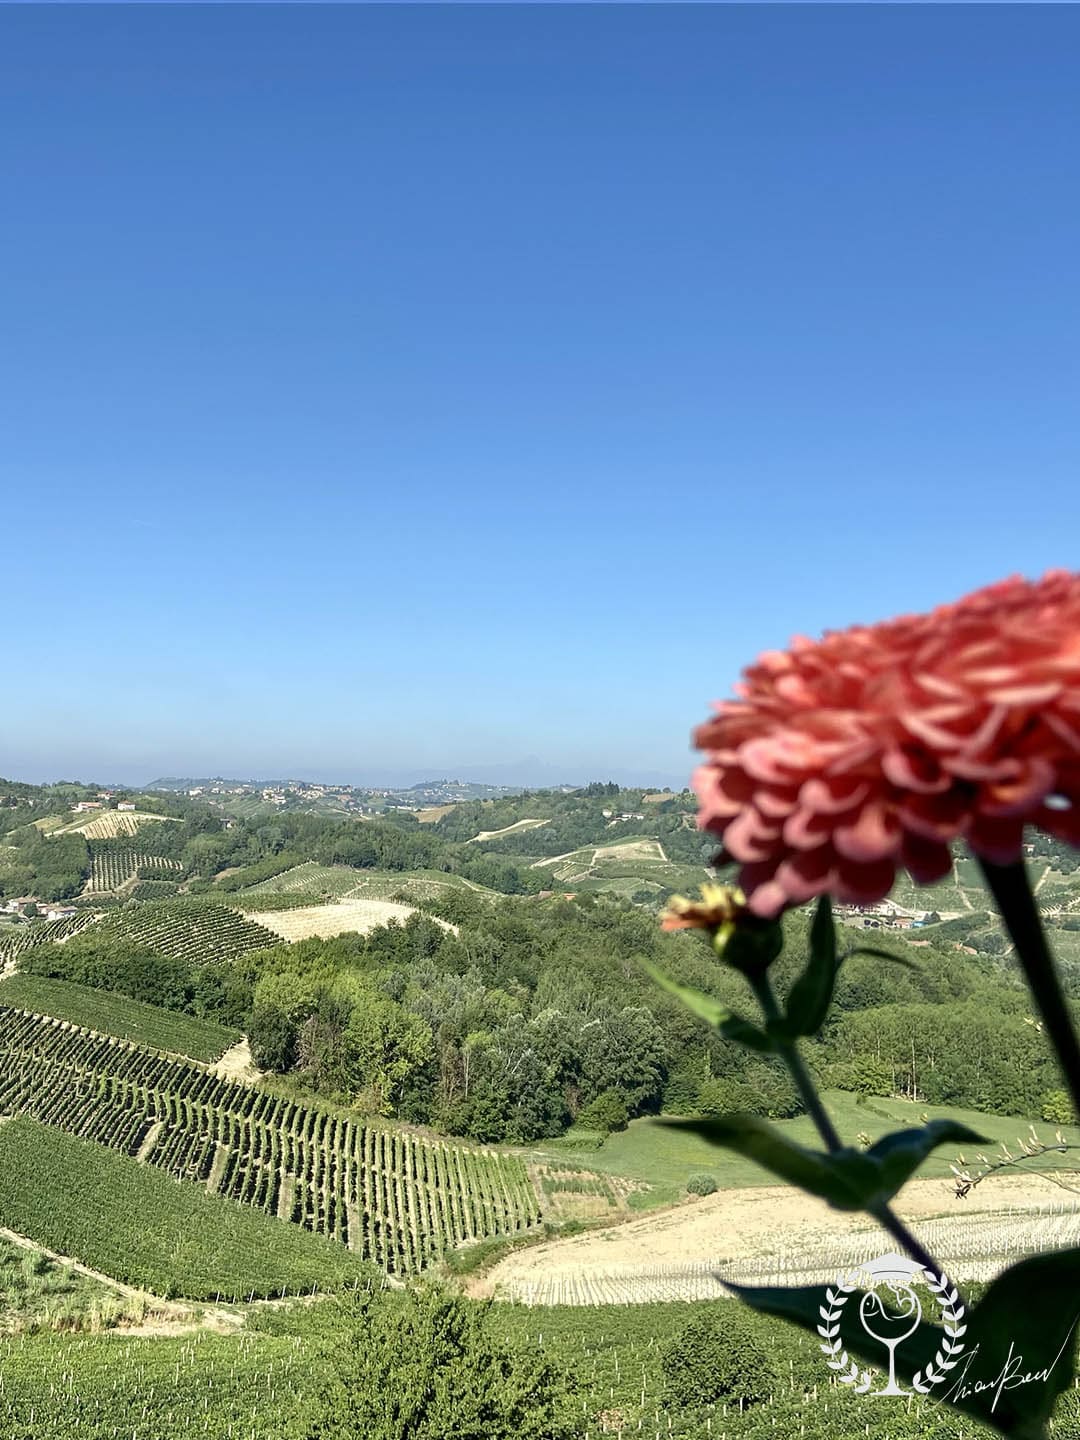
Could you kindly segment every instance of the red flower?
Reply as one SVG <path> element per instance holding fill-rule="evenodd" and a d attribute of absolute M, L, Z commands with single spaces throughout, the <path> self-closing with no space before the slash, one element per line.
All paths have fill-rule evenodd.
<path fill-rule="evenodd" d="M 1024 823 L 1033 823 L 1074 845 L 1080 845 L 1080 574 L 1054 570 L 1035 583 L 1014 577 L 924 614 L 827 634 L 818 642 L 796 637 L 788 652 L 765 652 L 735 688 L 740 698 L 716 704 L 717 715 L 695 730 L 694 743 L 707 754 L 694 776 L 701 826 L 721 836 L 726 851 L 742 864 L 739 881 L 755 914 L 769 917 L 826 891 L 847 902 L 872 903 L 889 893 L 900 865 L 922 884 L 938 880 L 951 869 L 949 842 L 962 835 L 974 852 L 1002 865 L 1020 857 Z"/>

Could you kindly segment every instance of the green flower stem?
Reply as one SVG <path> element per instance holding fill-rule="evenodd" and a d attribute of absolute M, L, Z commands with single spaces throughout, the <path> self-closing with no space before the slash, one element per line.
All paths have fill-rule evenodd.
<path fill-rule="evenodd" d="M 826 1147 L 831 1153 L 843 1148 L 842 1142 L 826 1110 L 803 1058 L 793 1040 L 778 1041 L 777 1051 L 791 1075 L 802 1100 Z M 886 1201 L 878 1205 L 868 1207 L 868 1211 L 909 1255 L 935 1277 L 944 1273 L 943 1268 L 900 1219 Z M 748 974 L 747 978 L 762 1009 L 766 1022 L 781 1019 L 781 1014 L 767 972 Z"/>
<path fill-rule="evenodd" d="M 999 866 L 980 856 L 975 856 L 1015 947 L 1040 1016 L 1068 1085 L 1075 1113 L 1080 1115 L 1080 1047 L 1052 955 L 1048 947 L 1038 911 L 1022 860 L 1006 866 Z"/>
<path fill-rule="evenodd" d="M 921 1243 L 914 1234 L 895 1213 L 887 1202 L 879 1205 L 869 1207 L 868 1211 L 903 1249 L 935 1278 L 945 1273 L 944 1268 Z"/>
<path fill-rule="evenodd" d="M 808 1069 L 793 1040 L 778 1042 L 777 1051 L 790 1073 L 806 1109 L 829 1151 L 836 1151 L 842 1148 L 842 1142 L 820 1098 Z M 767 972 L 747 975 L 767 1023 L 779 1020 L 781 1015 Z"/>

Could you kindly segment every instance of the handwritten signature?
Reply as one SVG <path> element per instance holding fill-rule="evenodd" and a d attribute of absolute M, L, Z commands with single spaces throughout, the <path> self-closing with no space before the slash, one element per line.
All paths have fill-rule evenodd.
<path fill-rule="evenodd" d="M 1080 1319 L 1079 1313 L 1069 1328 L 1055 1357 L 1048 1365 L 1038 1371 L 1025 1371 L 1023 1354 L 1016 1352 L 1015 1342 L 1011 1341 L 1005 1362 L 997 1375 L 991 1380 L 973 1379 L 968 1383 L 968 1372 L 978 1353 L 980 1347 L 976 1344 L 967 1356 L 960 1371 L 948 1390 L 935 1394 L 938 1399 L 956 1401 L 993 1391 L 993 1398 L 990 1408 L 991 1414 L 995 1411 L 1002 1394 L 1029 1384 L 1047 1381 L 1064 1352 Z"/>

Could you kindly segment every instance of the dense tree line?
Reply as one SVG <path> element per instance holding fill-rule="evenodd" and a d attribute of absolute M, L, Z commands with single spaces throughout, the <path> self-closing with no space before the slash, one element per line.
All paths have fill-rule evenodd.
<path fill-rule="evenodd" d="M 589 898 L 485 902 L 466 892 L 454 892 L 438 905 L 440 916 L 421 913 L 368 933 L 271 947 L 227 963 L 166 957 L 114 941 L 95 926 L 60 946 L 41 947 L 27 954 L 24 967 L 215 1019 L 248 1032 L 257 1062 L 300 1090 L 482 1141 L 527 1143 L 581 1122 L 612 1129 L 626 1115 L 746 1110 L 779 1118 L 799 1113 L 799 1101 L 785 1072 L 770 1060 L 730 1045 L 653 984 L 640 962 L 645 958 L 746 1014 L 753 1009 L 742 978 L 720 966 L 697 936 L 663 934 L 652 916 L 625 904 Z M 990 961 L 928 946 L 913 971 L 874 957 L 853 957 L 844 965 L 830 1022 L 805 1051 L 821 1084 L 863 1093 L 1039 1116 L 1061 1082 L 1014 977 Z M 789 944 L 776 970 L 781 991 L 805 961 L 807 917 L 789 916 Z"/>
<path fill-rule="evenodd" d="M 8 833 L 0 867 L 0 898 L 34 895 L 45 901 L 65 900 L 79 894 L 90 874 L 91 860 L 89 846 L 82 835 L 74 834 L 50 839 L 30 824 Z"/>

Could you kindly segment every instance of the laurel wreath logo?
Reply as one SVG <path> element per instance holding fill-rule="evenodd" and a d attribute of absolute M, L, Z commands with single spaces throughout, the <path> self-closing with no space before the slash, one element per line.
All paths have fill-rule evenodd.
<path fill-rule="evenodd" d="M 956 1289 L 944 1273 L 935 1277 L 924 1271 L 929 1289 L 941 1301 L 944 1338 L 931 1363 L 912 1377 L 912 1385 L 920 1394 L 926 1394 L 955 1367 L 964 1348 L 963 1336 L 968 1328 L 963 1323 L 965 1308 Z M 853 1386 L 853 1393 L 867 1393 L 872 1382 L 872 1370 L 862 1370 L 843 1347 L 839 1334 L 840 1317 L 851 1293 L 859 1287 L 854 1280 L 826 1288 L 826 1304 L 818 1308 L 823 1323 L 815 1328 L 823 1339 L 820 1348 L 841 1384 Z"/>
<path fill-rule="evenodd" d="M 958 1362 L 958 1357 L 965 1347 L 960 1337 L 966 1333 L 967 1326 L 961 1323 L 965 1314 L 965 1307 L 959 1299 L 958 1292 L 943 1272 L 935 1278 L 925 1271 L 929 1289 L 941 1301 L 943 1328 L 946 1337 L 925 1371 L 916 1372 L 912 1379 L 913 1388 L 923 1394 L 929 1393 L 931 1386 L 939 1382 Z"/>
<path fill-rule="evenodd" d="M 856 1362 L 851 1360 L 839 1337 L 839 1325 L 842 1312 L 852 1291 L 858 1287 L 854 1282 L 826 1288 L 827 1306 L 819 1306 L 819 1312 L 824 1324 L 815 1327 L 824 1340 L 820 1348 L 827 1358 L 827 1364 L 835 1371 L 841 1384 L 853 1386 L 853 1393 L 866 1393 L 872 1381 L 872 1373 L 869 1369 L 860 1371 Z"/>

